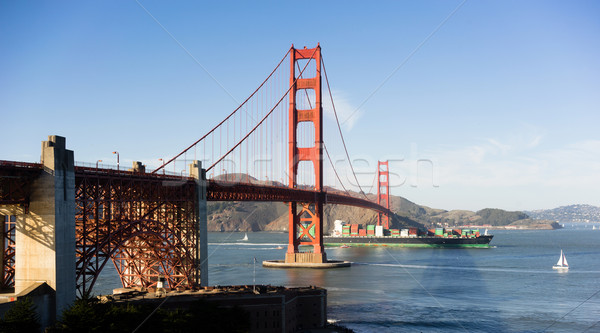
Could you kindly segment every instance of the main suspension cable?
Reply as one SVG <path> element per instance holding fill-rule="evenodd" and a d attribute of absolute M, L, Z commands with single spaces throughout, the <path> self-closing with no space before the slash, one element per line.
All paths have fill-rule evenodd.
<path fill-rule="evenodd" d="M 151 173 L 155 173 L 185 153 L 205 138 L 212 133 L 246 104 L 263 86 L 271 77 L 275 73 L 279 67 L 287 57 L 290 52 L 292 51 L 291 47 L 288 51 L 270 74 L 249 97 L 224 119 L 217 125 L 207 133 L 187 148 L 177 155 L 169 160 L 169 161 L 163 164 L 153 171 Z"/>
<path fill-rule="evenodd" d="M 337 125 L 343 145 L 345 152 L 347 158 L 353 175 L 360 190 L 363 196 L 368 200 L 368 199 L 359 182 L 350 159 L 341 128 L 337 114 L 333 99 L 324 63 L 323 57 L 321 55 L 321 62 L 323 67 L 323 71 L 325 78 L 334 113 Z"/>
<path fill-rule="evenodd" d="M 331 165 L 336 177 L 340 183 L 345 192 L 350 196 L 351 196 L 349 192 L 345 187 L 340 178 L 334 165 L 326 147 L 325 143 L 323 141 L 323 147 L 325 151 Z"/>
<path fill-rule="evenodd" d="M 293 86 L 295 85 L 299 78 L 307 67 L 310 61 L 308 61 L 300 73 L 298 78 L 295 78 L 294 82 L 290 86 L 284 94 L 270 111 L 253 127 L 251 131 L 246 134 L 239 142 L 226 153 L 216 161 L 208 168 L 207 167 L 206 171 L 212 170 L 211 169 L 220 162 L 230 153 L 234 150 L 250 136 L 273 112 L 279 105 L 283 100 L 289 93 Z M 317 49 L 316 47 L 315 50 L 309 59 L 314 59 L 314 55 Z"/>

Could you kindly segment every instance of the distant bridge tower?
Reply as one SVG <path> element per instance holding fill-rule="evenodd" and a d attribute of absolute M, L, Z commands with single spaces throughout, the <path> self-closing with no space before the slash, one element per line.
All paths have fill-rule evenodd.
<path fill-rule="evenodd" d="M 289 104 L 289 187 L 297 188 L 298 166 L 301 161 L 308 161 L 312 162 L 315 178 L 315 201 L 302 203 L 290 202 L 289 207 L 289 241 L 285 263 L 320 263 L 327 262 L 323 244 L 323 210 L 324 198 L 322 193 L 323 185 L 322 161 L 323 139 L 321 92 L 322 85 L 321 80 L 321 50 L 318 44 L 314 49 L 296 49 L 292 46 L 291 54 Z M 298 147 L 298 127 L 301 122 L 311 122 L 314 126 L 314 145 L 310 147 Z M 296 62 L 307 58 L 309 62 L 308 66 L 316 65 L 316 75 L 311 78 L 296 78 Z M 309 93 L 304 89 L 310 89 L 314 91 L 315 102 L 311 109 L 297 110 L 296 97 L 302 93 Z M 313 246 L 313 252 L 299 252 L 299 245 Z"/>
<path fill-rule="evenodd" d="M 377 203 L 385 208 L 389 209 L 389 168 L 388 161 L 382 162 L 378 160 L 377 179 Z M 389 216 L 380 212 L 378 214 L 378 225 L 383 225 L 384 229 L 389 229 Z"/>

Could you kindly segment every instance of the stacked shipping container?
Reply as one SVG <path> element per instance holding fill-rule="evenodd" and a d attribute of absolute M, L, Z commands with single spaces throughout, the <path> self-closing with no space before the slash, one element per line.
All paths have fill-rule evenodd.
<path fill-rule="evenodd" d="M 357 224 L 351 224 L 351 236 L 358 236 L 359 234 L 359 225 Z"/>
<path fill-rule="evenodd" d="M 418 228 L 414 227 L 402 229 L 389 229 L 389 236 L 396 237 L 406 237 L 429 236 L 452 238 L 475 238 L 480 236 L 479 229 L 463 229 L 441 228 L 430 229 L 421 232 Z M 342 236 L 348 237 L 353 236 L 368 236 L 372 237 L 377 236 L 383 236 L 384 231 L 381 226 L 371 225 L 366 225 L 366 229 L 361 229 L 361 225 L 357 224 L 342 225 Z M 381 229 L 380 231 L 381 235 L 377 235 L 377 228 Z"/>
<path fill-rule="evenodd" d="M 375 236 L 375 225 L 367 225 L 367 229 L 366 229 L 368 237 L 369 236 Z"/>
<path fill-rule="evenodd" d="M 418 228 L 414 227 L 410 227 L 412 228 L 409 228 L 409 236 L 417 237 L 415 236 L 417 236 Z"/>
<path fill-rule="evenodd" d="M 343 225 L 342 228 L 342 236 L 348 237 L 349 235 L 350 237 L 350 225 Z"/>

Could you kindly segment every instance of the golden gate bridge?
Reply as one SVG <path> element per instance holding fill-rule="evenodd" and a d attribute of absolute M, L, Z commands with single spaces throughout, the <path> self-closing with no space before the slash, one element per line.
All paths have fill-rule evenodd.
<path fill-rule="evenodd" d="M 42 253 L 48 248 L 60 248 L 65 236 L 60 234 L 59 216 L 67 211 L 65 234 L 73 233 L 75 282 L 79 295 L 89 294 L 106 264 L 113 261 L 124 287 L 148 288 L 156 285 L 159 276 L 165 277 L 165 285 L 175 290 L 193 288 L 207 283 L 206 246 L 206 201 L 275 201 L 287 203 L 289 213 L 288 242 L 285 263 L 328 263 L 323 244 L 323 205 L 337 204 L 361 207 L 379 212 L 378 224 L 387 228 L 393 215 L 389 208 L 389 174 L 387 162 L 379 162 L 377 169 L 377 199 L 373 203 L 363 192 L 353 193 L 346 189 L 331 159 L 323 138 L 323 76 L 336 120 L 337 115 L 319 44 L 312 49 L 291 47 L 274 69 L 255 91 L 224 119 L 201 138 L 150 173 L 139 163 L 129 170 L 74 165 L 72 161 L 73 152 L 66 150 L 65 138 L 51 137 L 42 147 L 42 163 L 0 161 L 0 222 L 3 226 L 3 270 L 1 288 L 22 288 L 33 277 L 19 278 L 19 260 L 28 261 L 38 247 Z M 343 190 L 324 185 L 323 175 L 326 158 Z M 45 219 L 51 213 L 39 213 L 48 207 L 44 200 L 51 201 L 57 216 Z M 22 250 L 17 244 L 22 241 L 38 244 Z M 346 155 L 350 161 L 338 120 L 337 125 Z M 45 193 L 51 182 L 54 193 Z M 358 186 L 358 181 L 350 163 L 350 168 Z M 68 213 L 72 202 L 72 218 Z M 289 68 L 283 65 L 288 60 Z"/>

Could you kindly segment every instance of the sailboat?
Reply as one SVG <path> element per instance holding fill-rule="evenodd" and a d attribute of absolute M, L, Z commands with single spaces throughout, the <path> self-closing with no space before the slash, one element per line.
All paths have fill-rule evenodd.
<path fill-rule="evenodd" d="M 553 269 L 562 270 L 568 270 L 569 268 L 568 263 L 566 259 L 566 257 L 561 248 L 561 252 L 560 257 L 556 265 L 553 266 Z"/>
<path fill-rule="evenodd" d="M 248 241 L 248 237 L 246 232 L 244 238 L 241 239 L 241 241 Z"/>

